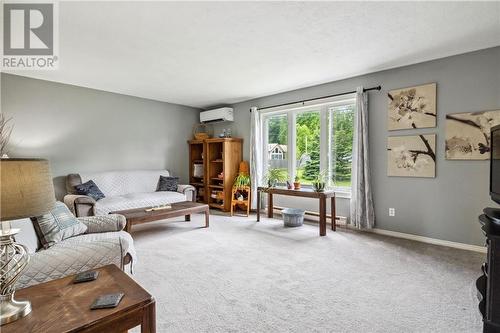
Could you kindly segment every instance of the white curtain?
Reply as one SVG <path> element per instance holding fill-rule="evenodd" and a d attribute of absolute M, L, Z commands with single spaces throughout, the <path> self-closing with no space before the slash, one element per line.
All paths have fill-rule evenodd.
<path fill-rule="evenodd" d="M 350 223 L 359 228 L 364 228 L 369 229 L 374 227 L 375 221 L 375 217 L 371 186 L 369 159 L 368 132 L 368 94 L 363 91 L 363 87 L 358 87 L 356 94 L 356 110 L 354 124 L 353 155 L 352 164 L 352 186 L 350 208 Z"/>
<path fill-rule="evenodd" d="M 263 141 L 262 134 L 261 119 L 260 114 L 257 107 L 252 107 L 250 111 L 251 111 L 251 121 L 250 144 L 250 166 L 251 182 L 252 186 L 251 191 L 251 208 L 256 210 L 257 204 L 257 188 L 260 184 L 263 176 L 263 158 L 262 154 L 263 150 Z"/>

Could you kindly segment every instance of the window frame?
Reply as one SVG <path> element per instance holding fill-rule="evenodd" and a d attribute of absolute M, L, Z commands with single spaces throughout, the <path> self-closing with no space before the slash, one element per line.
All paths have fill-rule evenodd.
<path fill-rule="evenodd" d="M 297 173 L 296 160 L 296 119 L 298 114 L 309 112 L 319 112 L 320 116 L 320 170 L 329 169 L 328 165 L 333 153 L 329 138 L 331 121 L 329 117 L 329 110 L 333 107 L 340 107 L 346 105 L 354 105 L 355 113 L 355 94 L 351 94 L 342 96 L 320 100 L 310 103 L 302 103 L 296 106 L 291 105 L 267 110 L 260 113 L 263 138 L 263 172 L 267 172 L 269 162 L 268 147 L 268 119 L 274 116 L 287 116 L 287 171 L 289 179 L 294 179 Z M 350 197 L 351 191 L 351 187 L 339 187 L 335 186 L 334 190 L 339 193 L 344 197 Z M 304 187 L 310 187 L 310 185 L 304 185 Z"/>

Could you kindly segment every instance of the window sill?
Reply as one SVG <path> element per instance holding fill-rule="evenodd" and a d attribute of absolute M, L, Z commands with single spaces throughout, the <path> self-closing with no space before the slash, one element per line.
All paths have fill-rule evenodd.
<path fill-rule="evenodd" d="M 335 190 L 336 192 L 336 197 L 339 198 L 347 199 L 351 199 L 351 192 L 349 192 L 342 190 Z"/>
<path fill-rule="evenodd" d="M 347 199 L 351 199 L 351 191 L 348 190 L 344 187 L 340 187 L 342 188 L 333 188 L 334 192 L 335 191 L 337 199 L 338 198 Z M 313 189 L 311 185 L 302 185 L 303 188 Z M 286 184 L 281 184 L 282 186 L 286 186 Z"/>

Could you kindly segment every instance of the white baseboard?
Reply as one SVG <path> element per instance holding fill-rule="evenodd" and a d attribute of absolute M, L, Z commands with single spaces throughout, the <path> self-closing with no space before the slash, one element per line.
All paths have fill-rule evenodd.
<path fill-rule="evenodd" d="M 438 239 L 422 236 L 412 234 L 404 233 L 388 230 L 376 228 L 370 229 L 360 229 L 356 228 L 349 224 L 347 224 L 347 228 L 354 230 L 369 232 L 382 235 L 399 238 L 417 241 L 430 244 L 450 247 L 460 249 L 483 253 L 487 253 L 487 248 L 484 246 L 480 246 L 456 242 Z M 315 221 L 316 223 L 319 219 L 312 217 L 306 215 L 306 220 Z M 345 217 L 340 217 L 341 221 L 345 223 Z M 327 224 L 330 224 L 330 218 L 327 219 Z M 280 211 L 275 211 L 275 213 Z M 340 224 L 344 226 L 345 224 Z"/>
<path fill-rule="evenodd" d="M 375 228 L 366 231 L 378 234 L 394 237 L 412 240 L 421 242 L 431 244 L 450 247 L 460 249 L 484 253 L 487 251 L 486 247 L 450 241 L 421 236 L 417 235 L 398 232 L 387 230 Z"/>

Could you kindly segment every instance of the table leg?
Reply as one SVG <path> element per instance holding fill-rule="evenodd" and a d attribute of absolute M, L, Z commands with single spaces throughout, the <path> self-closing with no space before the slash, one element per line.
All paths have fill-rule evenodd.
<path fill-rule="evenodd" d="M 268 193 L 268 203 L 267 212 L 268 218 L 273 218 L 273 197 L 272 193 Z"/>
<path fill-rule="evenodd" d="M 336 231 L 336 201 L 335 194 L 332 198 L 331 196 L 331 229 L 334 231 Z"/>
<path fill-rule="evenodd" d="M 321 196 L 319 199 L 319 222 L 320 232 L 320 236 L 325 236 L 326 234 L 326 198 L 325 196 Z"/>
<path fill-rule="evenodd" d="M 189 214 L 187 215 L 185 215 L 185 221 L 191 221 L 191 215 Z"/>
<path fill-rule="evenodd" d="M 257 222 L 261 221 L 260 220 L 260 212 L 261 206 L 260 208 L 261 196 L 261 191 L 258 190 L 257 193 Z"/>
<path fill-rule="evenodd" d="M 205 213 L 205 227 L 208 228 L 209 226 L 209 210 L 206 210 Z"/>
<path fill-rule="evenodd" d="M 156 318 L 155 303 L 153 302 L 144 309 L 142 321 L 141 326 L 141 333 L 156 333 Z"/>

